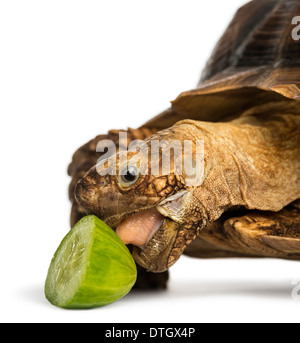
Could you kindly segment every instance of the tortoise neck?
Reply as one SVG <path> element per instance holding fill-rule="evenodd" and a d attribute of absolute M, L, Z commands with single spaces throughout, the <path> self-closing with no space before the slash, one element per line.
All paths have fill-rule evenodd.
<path fill-rule="evenodd" d="M 293 113 L 296 108 L 292 105 L 289 112 L 285 107 L 282 114 L 279 107 L 271 106 L 267 108 L 261 107 L 252 109 L 238 119 L 228 123 L 210 123 L 187 120 L 177 124 L 187 131 L 196 138 L 204 140 L 204 180 L 201 185 L 190 189 L 193 195 L 205 209 L 209 222 L 217 219 L 228 209 L 234 206 L 243 206 L 249 209 L 255 209 L 269 211 L 278 211 L 290 203 L 300 198 L 300 116 Z"/>

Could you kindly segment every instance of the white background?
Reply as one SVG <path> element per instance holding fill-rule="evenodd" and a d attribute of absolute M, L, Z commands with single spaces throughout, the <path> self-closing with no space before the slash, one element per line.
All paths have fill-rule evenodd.
<path fill-rule="evenodd" d="M 170 290 L 157 292 L 133 292 L 120 301 L 104 308 L 85 311 L 69 311 L 55 308 L 46 301 L 43 294 L 43 287 L 51 257 L 69 228 L 70 205 L 67 196 L 68 178 L 66 170 L 72 154 L 78 147 L 98 134 L 114 128 L 136 127 L 168 107 L 170 102 L 181 92 L 195 87 L 202 69 L 214 46 L 235 12 L 244 0 L 179 1 L 173 0 L 51 1 L 0 1 L 0 39 L 1 191 L 1 241 L 0 322 L 272 322 L 287 321 L 300 322 L 300 302 L 292 299 L 293 281 L 300 280 L 300 263 L 275 260 L 223 260 L 205 261 L 183 257 L 171 270 Z"/>

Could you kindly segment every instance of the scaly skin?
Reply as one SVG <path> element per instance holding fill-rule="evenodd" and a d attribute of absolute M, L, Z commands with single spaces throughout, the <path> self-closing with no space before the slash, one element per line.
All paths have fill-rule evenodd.
<path fill-rule="evenodd" d="M 180 175 L 175 175 L 174 163 L 171 163 L 170 175 L 141 175 L 135 183 L 128 188 L 120 183 L 119 173 L 123 167 L 120 163 L 120 156 L 117 156 L 115 164 L 117 175 L 99 175 L 108 165 L 103 164 L 93 167 L 78 183 L 75 191 L 77 200 L 88 214 L 94 214 L 114 228 L 127 216 L 145 209 L 156 207 L 166 218 L 161 228 L 155 235 L 143 252 L 137 247 L 132 253 L 137 262 L 150 271 L 159 272 L 166 270 L 178 260 L 185 248 L 203 230 L 210 224 L 218 220 L 225 211 L 241 206 L 251 210 L 278 212 L 292 202 L 300 198 L 300 120 L 298 103 L 284 102 L 283 103 L 269 104 L 254 108 L 246 112 L 238 119 L 228 123 L 212 123 L 187 120 L 179 122 L 170 128 L 156 133 L 145 141 L 150 150 L 152 140 L 178 140 L 182 143 L 186 140 L 204 140 L 204 181 L 198 186 L 189 186 L 184 172 Z M 141 162 L 151 170 L 150 162 L 145 159 Z M 127 152 L 128 157 L 134 157 L 137 152 Z M 255 251 L 255 239 L 252 247 Z"/>

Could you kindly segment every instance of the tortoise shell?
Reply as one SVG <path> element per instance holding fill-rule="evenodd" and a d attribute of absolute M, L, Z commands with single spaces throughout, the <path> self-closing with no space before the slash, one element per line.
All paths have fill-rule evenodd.
<path fill-rule="evenodd" d="M 164 129 L 183 119 L 195 119 L 205 121 L 227 121 L 235 118 L 250 107 L 272 101 L 293 100 L 300 101 L 300 40 L 294 40 L 292 34 L 294 29 L 293 18 L 300 16 L 300 0 L 253 0 L 239 10 L 216 47 L 207 64 L 197 88 L 183 93 L 173 102 L 171 108 L 146 123 L 143 127 Z"/>

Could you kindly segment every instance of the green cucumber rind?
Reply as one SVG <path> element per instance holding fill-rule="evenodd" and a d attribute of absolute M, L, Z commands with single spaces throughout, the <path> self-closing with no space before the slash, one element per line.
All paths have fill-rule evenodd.
<path fill-rule="evenodd" d="M 136 265 L 128 249 L 115 232 L 95 216 L 86 216 L 80 221 L 74 227 L 64 238 L 53 256 L 49 269 L 45 287 L 45 294 L 47 299 L 56 306 L 64 308 L 74 309 L 99 307 L 107 305 L 120 299 L 129 293 L 136 281 L 137 274 Z M 71 238 L 74 231 L 79 230 L 84 226 L 89 227 L 90 224 L 93 228 L 91 240 L 92 243 L 84 257 L 85 259 L 85 271 L 83 271 L 79 281 L 80 286 L 68 300 L 62 302 L 59 298 L 59 294 L 55 296 L 55 291 L 51 282 L 51 275 L 53 276 L 56 260 L 59 252 Z M 122 271 L 122 276 L 120 279 L 120 271 Z"/>

